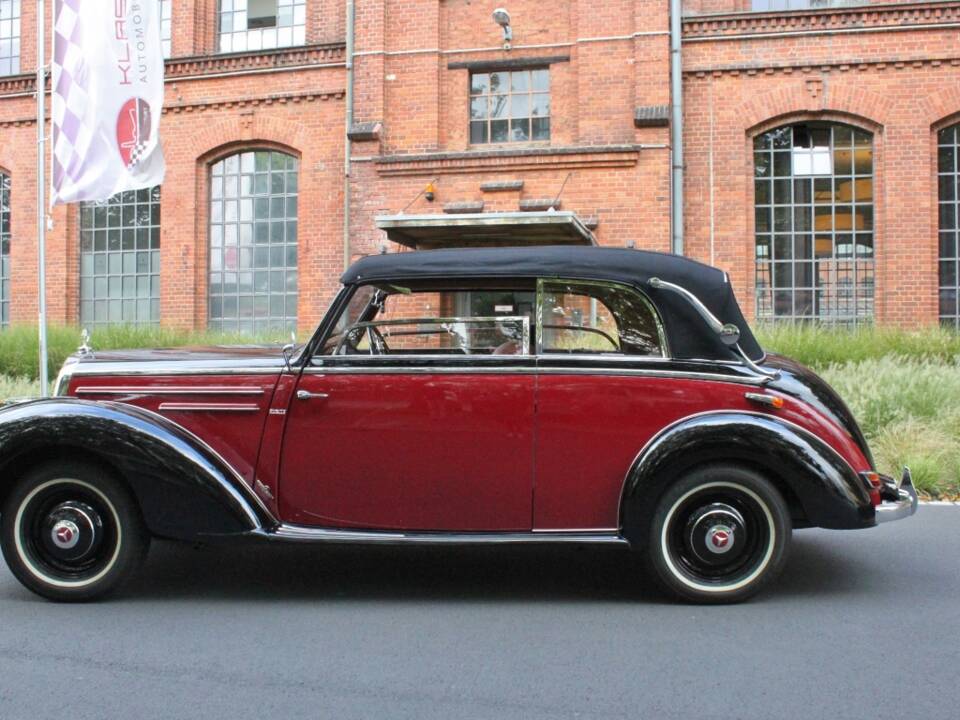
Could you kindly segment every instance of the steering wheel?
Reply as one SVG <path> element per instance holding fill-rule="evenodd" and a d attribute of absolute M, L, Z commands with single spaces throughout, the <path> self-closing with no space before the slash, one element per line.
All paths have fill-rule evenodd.
<path fill-rule="evenodd" d="M 369 346 L 369 353 L 373 355 L 389 354 L 389 349 L 385 340 L 379 329 L 371 325 L 367 327 L 367 331 Z"/>

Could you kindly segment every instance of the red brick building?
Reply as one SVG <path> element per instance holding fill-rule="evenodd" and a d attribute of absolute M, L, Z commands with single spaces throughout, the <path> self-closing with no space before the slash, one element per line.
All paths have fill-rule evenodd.
<path fill-rule="evenodd" d="M 883 3 L 806 0 L 686 0 L 682 20 L 683 232 L 671 232 L 670 1 L 540 2 L 529 0 L 163 0 L 168 58 L 161 135 L 168 167 L 164 186 L 93 206 L 56 207 L 47 239 L 48 314 L 58 323 L 157 322 L 170 326 L 256 330 L 287 323 L 308 331 L 322 314 L 346 259 L 409 245 L 561 241 L 670 250 L 681 236 L 683 253 L 727 269 L 750 316 L 914 324 L 957 321 L 957 160 L 960 114 L 960 2 Z M 32 322 L 36 316 L 34 6 L 0 0 L 0 170 L 2 174 L 3 292 L 0 302 L 5 322 Z M 498 5 L 509 11 L 510 42 L 491 15 Z M 352 56 L 348 58 L 350 5 L 354 8 Z"/>

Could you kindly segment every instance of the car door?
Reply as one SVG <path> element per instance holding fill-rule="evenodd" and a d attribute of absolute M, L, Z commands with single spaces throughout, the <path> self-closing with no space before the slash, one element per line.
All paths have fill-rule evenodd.
<path fill-rule="evenodd" d="M 655 308 L 637 289 L 609 283 L 542 280 L 538 294 L 538 373 L 534 529 L 539 531 L 562 530 L 614 531 L 618 527 L 619 500 L 626 474 L 638 452 L 653 435 L 672 420 L 695 411 L 703 405 L 695 386 L 670 377 L 664 338 Z"/>
<path fill-rule="evenodd" d="M 471 317 L 445 317 L 442 311 L 458 306 L 448 292 L 389 294 L 389 288 L 381 299 L 385 307 L 379 312 L 359 310 L 355 297 L 334 334 L 305 365 L 289 408 L 281 456 L 279 506 L 284 522 L 325 527 L 437 531 L 522 531 L 532 529 L 534 362 L 529 345 L 529 318 L 481 320 Z M 356 291 L 371 295 L 369 287 Z"/>

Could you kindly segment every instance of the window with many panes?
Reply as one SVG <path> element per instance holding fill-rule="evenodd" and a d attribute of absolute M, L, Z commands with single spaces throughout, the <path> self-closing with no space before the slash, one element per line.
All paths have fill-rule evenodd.
<path fill-rule="evenodd" d="M 220 0 L 219 25 L 219 48 L 221 52 L 234 52 L 267 49 L 305 44 L 306 16 L 305 0 Z"/>
<path fill-rule="evenodd" d="M 21 11 L 21 0 L 0 0 L 0 75 L 8 75 L 20 73 L 20 33 Z"/>
<path fill-rule="evenodd" d="M 540 141 L 548 141 L 550 137 L 550 77 L 548 68 L 531 70 L 480 72 L 472 73 L 470 79 L 470 143 L 475 144 Z"/>
<path fill-rule="evenodd" d="M 10 224 L 10 191 L 11 183 L 10 176 L 5 173 L 0 173 L 0 326 L 7 326 L 9 322 L 10 284 L 10 243 L 11 239 Z"/>
<path fill-rule="evenodd" d="M 121 192 L 105 201 L 84 203 L 80 207 L 80 320 L 82 325 L 93 326 L 112 324 L 154 324 L 159 322 L 160 276 L 160 186 L 149 189 Z"/>
<path fill-rule="evenodd" d="M 960 124 L 939 131 L 938 136 L 939 263 L 939 315 L 941 324 L 955 328 L 960 327 L 960 310 L 958 310 L 958 292 L 960 292 L 960 272 L 958 272 L 958 235 L 960 235 L 960 206 L 957 199 L 960 194 L 960 165 L 957 158 L 960 153 Z"/>
<path fill-rule="evenodd" d="M 161 21 L 161 37 L 163 57 L 167 58 L 171 57 L 171 4 L 172 0 L 160 0 Z"/>
<path fill-rule="evenodd" d="M 760 319 L 815 320 L 852 323 L 874 317 L 874 270 L 873 146 L 871 133 L 842 124 L 804 123 L 778 128 L 759 136 L 754 140 L 756 289 L 757 315 Z"/>
<path fill-rule="evenodd" d="M 297 270 L 298 159 L 276 151 L 256 150 L 231 155 L 213 164 L 210 174 L 209 328 L 216 330 L 251 333 L 296 328 L 298 284 Z"/>

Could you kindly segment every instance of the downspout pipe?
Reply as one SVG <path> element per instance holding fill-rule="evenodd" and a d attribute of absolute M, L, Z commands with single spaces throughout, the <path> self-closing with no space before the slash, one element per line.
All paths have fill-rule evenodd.
<path fill-rule="evenodd" d="M 344 177 L 343 234 L 343 261 L 344 269 L 348 268 L 351 262 L 351 204 L 350 200 L 351 186 L 351 158 L 352 146 L 350 134 L 353 125 L 354 71 L 353 63 L 354 57 L 354 43 L 355 9 L 353 0 L 347 0 L 346 7 L 346 43 L 345 54 L 346 84 L 345 107 L 344 162 Z"/>
<path fill-rule="evenodd" d="M 682 0 L 670 0 L 670 62 L 671 110 L 670 128 L 671 160 L 671 251 L 678 255 L 684 255 L 684 179 L 683 132 L 682 64 L 681 51 L 682 17 Z"/>

